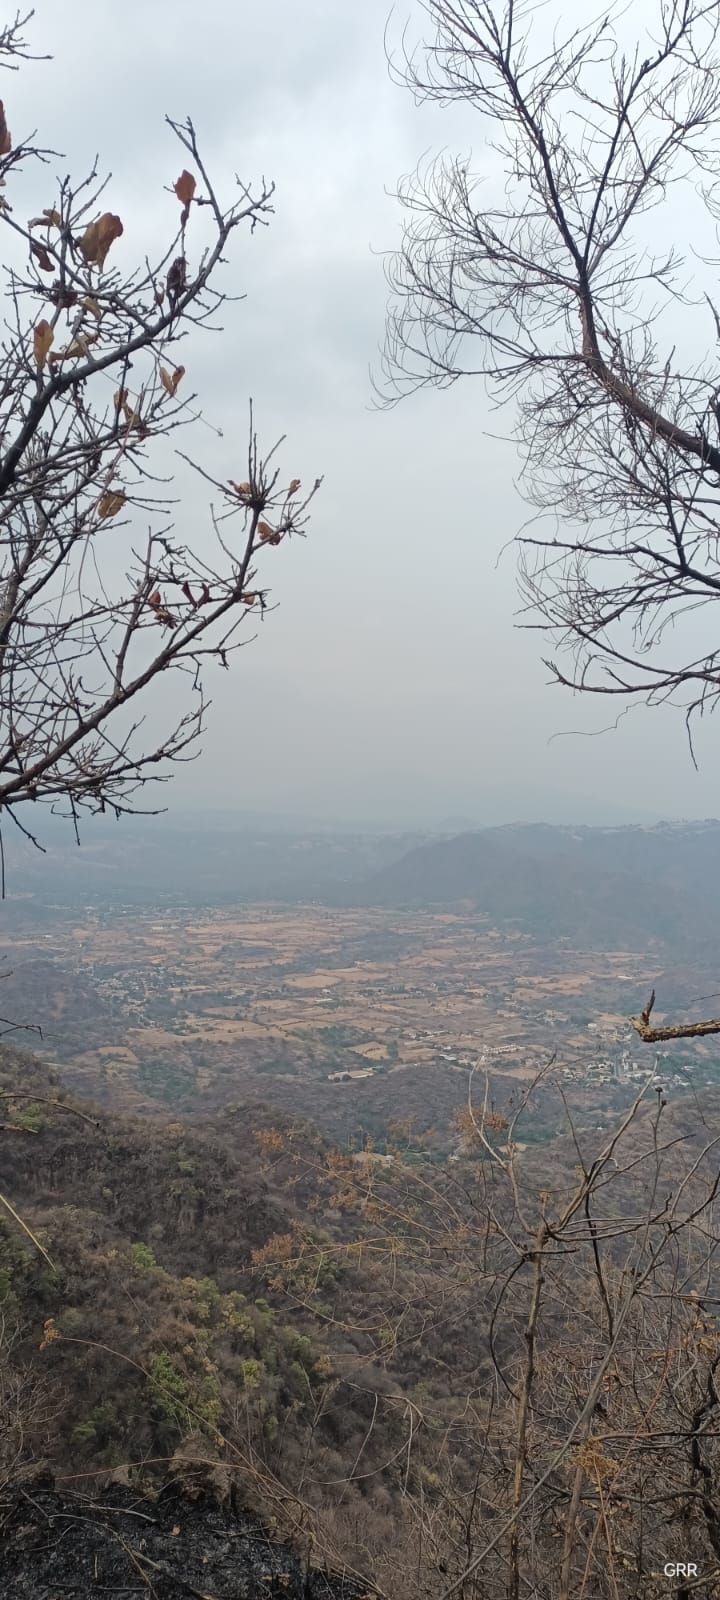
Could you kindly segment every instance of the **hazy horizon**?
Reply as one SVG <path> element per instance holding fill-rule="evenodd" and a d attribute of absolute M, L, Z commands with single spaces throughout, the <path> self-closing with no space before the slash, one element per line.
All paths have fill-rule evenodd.
<path fill-rule="evenodd" d="M 189 801 L 180 806 L 169 804 L 166 814 L 168 821 L 196 821 L 201 826 L 204 819 L 225 819 L 229 822 L 244 822 L 259 827 L 263 821 L 278 827 L 286 825 L 289 830 L 314 824 L 330 830 L 334 827 L 344 830 L 370 828 L 374 831 L 426 830 L 458 833 L 520 823 L 556 826 L 571 825 L 594 827 L 717 820 L 709 817 L 684 817 L 673 813 L 618 806 L 597 806 L 587 797 L 546 795 L 537 813 L 530 814 L 520 801 L 490 799 L 480 814 L 426 812 L 358 815 L 311 812 L 281 812 L 217 806 L 211 807 Z"/>
<path fill-rule="evenodd" d="M 189 799 L 177 803 L 168 795 L 163 809 L 115 818 L 110 812 L 79 818 L 79 843 L 94 844 L 102 837 L 117 839 L 117 830 L 145 826 L 162 828 L 164 824 L 173 832 L 196 829 L 199 833 L 227 829 L 261 834 L 265 831 L 297 835 L 303 832 L 373 834 L 459 834 L 507 826 L 532 826 L 604 828 L 649 827 L 666 824 L 720 823 L 720 818 L 711 813 L 691 817 L 666 810 L 646 810 L 594 804 L 587 797 L 548 795 L 538 811 L 530 812 L 519 797 L 515 804 L 509 796 L 504 800 L 488 798 L 479 814 L 425 811 L 354 813 L 291 809 L 281 810 L 226 805 L 208 805 Z M 69 818 L 46 812 L 47 828 L 37 824 L 38 841 L 54 848 L 64 841 L 75 846 L 74 832 Z M 22 845 L 23 852 L 34 852 L 29 844 Z"/>

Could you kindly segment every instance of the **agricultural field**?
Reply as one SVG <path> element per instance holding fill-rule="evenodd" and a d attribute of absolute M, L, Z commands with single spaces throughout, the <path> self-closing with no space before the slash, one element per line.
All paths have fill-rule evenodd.
<path fill-rule="evenodd" d="M 639 1009 L 656 975 L 645 954 L 572 951 L 563 942 L 545 947 L 526 934 L 496 930 L 479 915 L 431 911 L 345 910 L 312 905 L 126 911 L 90 908 L 55 919 L 50 928 L 17 930 L 0 944 L 0 970 L 7 973 L 3 1007 L 8 1018 L 42 1028 L 27 1040 L 59 1070 L 67 1087 L 108 1107 L 166 1115 L 204 1114 L 249 1100 L 266 1102 L 312 1118 L 325 1133 L 351 1142 L 369 1130 L 380 1137 L 387 1123 L 410 1115 L 449 1149 L 454 1113 L 467 1098 L 468 1076 L 490 1074 L 494 1097 L 521 1092 L 553 1054 L 575 1084 L 584 1081 L 591 1060 L 629 1041 L 628 1012 Z"/>

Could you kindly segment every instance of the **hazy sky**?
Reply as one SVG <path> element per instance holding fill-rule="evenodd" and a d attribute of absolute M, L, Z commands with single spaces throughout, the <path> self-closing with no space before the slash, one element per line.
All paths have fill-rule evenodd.
<path fill-rule="evenodd" d="M 369 368 L 377 369 L 387 300 L 381 254 L 399 243 L 402 211 L 389 191 L 427 150 L 471 151 L 479 172 L 498 168 L 473 115 L 415 105 L 388 77 L 382 36 L 390 14 L 389 0 L 314 0 L 238 5 L 228 0 L 72 0 L 39 0 L 27 37 L 54 57 L 2 80 L 8 120 L 16 142 L 37 127 L 40 142 L 64 154 L 26 182 L 27 208 L 53 204 L 53 173 L 85 173 L 96 152 L 113 175 L 105 199 L 126 224 L 116 255 L 130 264 L 171 237 L 178 206 L 163 190 L 185 164 L 163 117 L 193 115 L 207 163 L 223 196 L 232 199 L 235 170 L 247 181 L 274 178 L 276 214 L 269 229 L 234 237 L 221 286 L 247 299 L 226 309 L 224 334 L 194 337 L 183 356 L 209 425 L 187 434 L 182 444 L 221 478 L 245 476 L 248 396 L 265 446 L 287 434 L 281 459 L 288 478 L 324 476 L 307 539 L 268 551 L 264 576 L 280 605 L 228 675 L 213 669 L 207 676 L 213 702 L 202 760 L 179 771 L 164 802 L 423 822 L 458 815 L 490 822 L 527 818 L 618 821 L 627 816 L 719 815 L 720 729 L 710 720 L 698 734 L 699 776 L 690 763 L 681 714 L 637 708 L 603 738 L 586 736 L 612 720 L 609 702 L 582 701 L 548 684 L 538 636 L 516 630 L 515 551 L 497 557 L 527 513 L 513 483 L 518 464 L 514 447 L 491 436 L 510 432 L 511 419 L 493 412 L 478 379 L 413 397 L 389 413 L 373 410 Z M 209 523 L 204 488 L 185 472 L 177 529 L 202 541 Z M 430 26 L 414 0 L 401 0 L 388 25 L 395 44 L 406 20 L 413 40 Z"/>

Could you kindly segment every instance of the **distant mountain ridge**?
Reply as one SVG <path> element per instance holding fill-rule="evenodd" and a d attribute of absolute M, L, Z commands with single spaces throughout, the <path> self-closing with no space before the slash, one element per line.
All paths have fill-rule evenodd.
<path fill-rule="evenodd" d="M 6 849 L 6 908 L 24 901 L 41 905 L 187 903 L 202 905 L 249 901 L 307 902 L 348 881 L 362 881 L 368 874 L 430 837 L 422 832 L 390 834 L 319 833 L 244 827 L 221 819 L 213 825 L 135 816 L 118 823 L 92 817 L 83 823 L 79 848 L 70 827 L 57 822 L 43 834 L 39 829 L 42 852 L 18 835 Z"/>
<path fill-rule="evenodd" d="M 515 823 L 456 832 L 361 835 L 266 832 L 229 827 L 158 826 L 162 819 L 137 818 L 118 825 L 85 828 L 80 849 L 59 823 L 42 854 L 21 838 L 6 855 L 7 919 L 44 916 L 44 908 L 90 903 L 109 905 L 266 903 L 388 908 L 458 907 L 486 916 L 494 926 L 514 928 L 538 938 L 565 939 L 594 948 L 660 948 L 690 956 L 720 940 L 720 822 L 716 819 L 605 826 Z"/>
<path fill-rule="evenodd" d="M 720 880 L 720 824 L 719 820 L 596 828 L 514 823 L 420 844 L 372 873 L 359 887 L 352 903 L 397 908 L 459 905 L 487 915 L 491 922 L 534 934 L 617 948 L 651 944 L 678 944 L 687 950 L 720 938 L 720 905 L 716 888 Z"/>

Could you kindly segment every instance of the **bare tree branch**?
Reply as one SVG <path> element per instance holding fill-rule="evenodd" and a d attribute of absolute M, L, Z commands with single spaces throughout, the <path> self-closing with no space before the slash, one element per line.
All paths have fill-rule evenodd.
<path fill-rule="evenodd" d="M 236 231 L 269 225 L 273 185 L 252 189 L 237 179 L 238 195 L 227 205 L 213 186 L 191 121 L 166 121 L 190 165 L 168 189 L 177 220 L 159 257 L 125 276 L 112 267 L 113 245 L 124 230 L 122 219 L 99 204 L 107 185 L 94 170 L 78 185 L 65 178 L 41 215 L 21 224 L 16 214 L 23 162 L 44 153 L 26 145 L 15 149 L 0 106 L 0 223 L 7 231 L 7 316 L 0 373 L 0 808 L 35 845 L 40 842 L 19 816 L 27 802 L 48 802 L 77 825 L 81 811 L 131 812 L 148 782 L 166 782 L 172 764 L 196 754 L 207 708 L 201 669 L 209 659 L 226 667 L 268 609 L 268 585 L 259 568 L 273 563 L 272 548 L 306 529 L 309 505 L 321 480 L 304 492 L 297 476 L 284 481 L 273 459 L 278 446 L 261 456 L 251 410 L 246 480 L 210 478 L 217 496 L 206 543 L 174 533 L 166 484 L 159 486 L 149 462 L 154 443 L 198 419 L 192 396 L 181 399 L 189 378 L 173 351 L 190 327 L 210 331 L 226 297 L 210 285 Z M 145 702 L 154 684 L 180 674 L 183 708 L 175 726 L 144 743 Z M 15 58 L 24 51 L 20 19 L 0 36 L 0 57 Z M 232 542 L 220 534 L 220 523 L 232 517 L 238 527 Z M 127 550 L 125 577 L 118 576 L 117 548 Z M 192 244 L 203 221 L 210 242 Z M 0 831 L 2 892 L 5 888 L 4 840 Z M 177 452 L 207 478 L 202 465 Z"/>
<path fill-rule="evenodd" d="M 387 261 L 390 297 L 379 399 L 389 405 L 420 385 L 448 385 L 467 375 L 483 376 L 500 404 L 512 407 L 522 459 L 521 488 L 537 512 L 538 534 L 518 536 L 523 625 L 546 630 L 567 660 L 546 660 L 553 681 L 577 691 L 684 707 L 692 757 L 691 718 L 714 705 L 720 693 L 720 651 L 700 637 L 694 614 L 720 596 L 720 376 L 714 258 L 701 258 L 703 232 L 719 218 L 717 173 L 720 156 L 720 11 L 707 0 L 658 0 L 645 40 L 628 36 L 636 15 L 616 7 L 598 20 L 549 31 L 543 9 L 509 0 L 425 0 L 429 39 L 390 72 L 420 100 L 464 103 L 476 110 L 483 154 L 497 158 L 485 178 L 486 202 L 467 159 L 442 156 L 400 183 L 397 194 L 406 216 L 402 245 Z M 697 237 L 698 285 L 692 293 L 681 278 L 682 260 L 674 246 L 658 249 L 645 219 L 668 202 L 673 190 L 682 197 L 682 237 Z M 677 232 L 668 209 L 669 238 Z"/>
<path fill-rule="evenodd" d="M 699 1037 L 720 1032 L 720 1018 L 686 1024 L 679 1024 L 657 1028 L 651 1026 L 650 1017 L 655 1001 L 655 992 L 653 988 L 650 999 L 640 1015 L 629 1019 L 634 1029 L 645 1042 L 658 1042 L 671 1039 Z"/>

